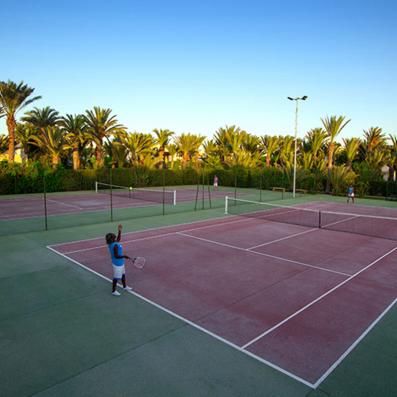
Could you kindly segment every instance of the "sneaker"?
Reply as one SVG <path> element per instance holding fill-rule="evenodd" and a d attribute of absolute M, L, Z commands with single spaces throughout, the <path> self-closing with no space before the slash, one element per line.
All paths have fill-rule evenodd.
<path fill-rule="evenodd" d="M 124 289 L 122 290 L 127 291 L 132 291 L 132 288 L 128 286 L 122 288 Z"/>
<path fill-rule="evenodd" d="M 117 291 L 115 291 L 111 293 L 113 294 L 111 295 L 116 296 L 120 296 L 121 294 Z"/>

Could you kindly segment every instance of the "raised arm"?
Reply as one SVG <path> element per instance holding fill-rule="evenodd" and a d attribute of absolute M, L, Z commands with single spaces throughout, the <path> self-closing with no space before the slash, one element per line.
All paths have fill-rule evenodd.
<path fill-rule="evenodd" d="M 118 234 L 116 240 L 118 242 L 120 242 L 121 238 L 122 226 L 120 223 L 118 226 Z"/>

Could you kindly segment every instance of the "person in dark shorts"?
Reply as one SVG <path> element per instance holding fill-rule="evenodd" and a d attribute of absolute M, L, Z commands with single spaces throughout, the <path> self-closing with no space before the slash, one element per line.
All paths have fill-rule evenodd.
<path fill-rule="evenodd" d="M 125 259 L 130 259 L 130 257 L 126 255 L 123 255 L 123 249 L 121 244 L 120 244 L 122 228 L 121 223 L 118 227 L 118 231 L 117 238 L 114 233 L 110 233 L 106 234 L 105 238 L 108 245 L 109 252 L 111 256 L 113 271 L 112 295 L 116 296 L 120 296 L 120 294 L 117 290 L 117 286 L 118 280 L 122 280 L 123 289 L 127 291 L 132 289 L 126 285 L 125 268 Z"/>

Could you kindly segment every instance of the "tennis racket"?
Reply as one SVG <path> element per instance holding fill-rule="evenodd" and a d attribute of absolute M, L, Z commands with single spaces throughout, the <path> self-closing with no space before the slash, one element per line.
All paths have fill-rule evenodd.
<path fill-rule="evenodd" d="M 145 265 L 146 261 L 147 260 L 143 257 L 135 257 L 130 259 L 131 264 L 135 266 L 135 267 L 139 269 L 143 269 Z"/>

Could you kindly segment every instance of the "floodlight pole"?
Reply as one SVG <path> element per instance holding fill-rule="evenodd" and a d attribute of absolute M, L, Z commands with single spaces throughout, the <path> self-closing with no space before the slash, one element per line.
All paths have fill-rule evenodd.
<path fill-rule="evenodd" d="M 304 97 L 295 97 L 297 98 L 288 97 L 289 100 L 294 101 L 296 102 L 295 117 L 295 129 L 294 150 L 294 162 L 293 181 L 293 198 L 295 198 L 296 194 L 296 179 L 297 159 L 297 142 L 298 122 L 298 104 L 299 100 L 305 100 L 309 97 L 306 96 L 302 96 Z"/>

